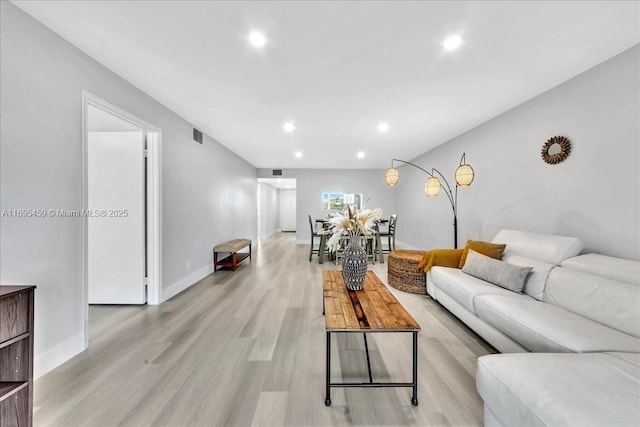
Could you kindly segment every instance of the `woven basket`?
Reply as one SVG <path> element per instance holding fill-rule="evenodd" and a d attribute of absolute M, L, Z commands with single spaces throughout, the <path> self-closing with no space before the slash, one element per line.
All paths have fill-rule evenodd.
<path fill-rule="evenodd" d="M 423 269 L 419 269 L 418 266 L 425 252 L 416 250 L 397 250 L 389 253 L 388 258 L 388 282 L 390 286 L 403 291 L 420 294 L 426 294 L 426 275 Z"/>

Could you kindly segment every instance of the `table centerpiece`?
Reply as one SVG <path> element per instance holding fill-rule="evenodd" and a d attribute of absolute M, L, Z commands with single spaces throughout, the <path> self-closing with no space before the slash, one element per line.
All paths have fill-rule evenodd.
<path fill-rule="evenodd" d="M 358 210 L 356 206 L 347 205 L 343 213 L 338 213 L 329 220 L 330 225 L 327 233 L 332 234 L 328 241 L 328 247 L 331 252 L 337 252 L 341 245 L 341 240 L 348 236 L 348 243 L 344 249 L 342 260 L 342 270 L 345 283 L 348 289 L 353 290 L 358 290 L 362 289 L 367 269 L 367 253 L 360 243 L 361 237 L 369 237 L 374 235 L 376 224 L 379 220 L 382 214 L 381 209 L 370 209 Z"/>

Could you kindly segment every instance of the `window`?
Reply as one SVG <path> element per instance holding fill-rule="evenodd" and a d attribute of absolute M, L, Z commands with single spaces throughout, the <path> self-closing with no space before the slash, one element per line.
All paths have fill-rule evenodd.
<path fill-rule="evenodd" d="M 325 210 L 342 211 L 346 205 L 355 205 L 358 209 L 362 209 L 362 203 L 363 197 L 361 193 L 323 193 L 322 199 L 323 205 L 323 209 Z"/>

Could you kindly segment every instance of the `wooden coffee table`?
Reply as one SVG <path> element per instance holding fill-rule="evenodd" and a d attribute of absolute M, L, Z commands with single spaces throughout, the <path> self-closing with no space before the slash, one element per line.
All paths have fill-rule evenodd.
<path fill-rule="evenodd" d="M 325 406 L 331 406 L 330 387 L 411 387 L 413 391 L 411 402 L 414 406 L 418 406 L 417 393 L 417 370 L 418 342 L 417 338 L 420 326 L 372 271 L 368 271 L 362 290 L 356 291 L 347 290 L 341 270 L 325 270 L 323 274 L 323 312 L 325 316 L 326 334 L 326 393 Z M 413 381 L 409 383 L 387 383 L 374 382 L 371 369 L 366 333 L 413 333 Z M 335 383 L 330 381 L 331 355 L 331 333 L 363 333 L 369 378 L 369 382 L 353 383 Z"/>

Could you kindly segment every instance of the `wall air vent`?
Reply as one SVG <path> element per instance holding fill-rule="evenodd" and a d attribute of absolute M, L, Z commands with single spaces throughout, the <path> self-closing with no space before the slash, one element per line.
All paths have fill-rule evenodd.
<path fill-rule="evenodd" d="M 273 169 L 272 172 L 272 176 L 282 176 L 283 174 L 283 170 L 281 169 Z"/>
<path fill-rule="evenodd" d="M 193 128 L 193 141 L 201 145 L 203 145 L 203 133 L 197 129 L 195 128 Z"/>

